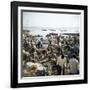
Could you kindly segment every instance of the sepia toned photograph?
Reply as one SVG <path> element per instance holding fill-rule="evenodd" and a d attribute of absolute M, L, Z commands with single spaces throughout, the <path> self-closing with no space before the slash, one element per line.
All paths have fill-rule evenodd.
<path fill-rule="evenodd" d="M 80 13 L 76 13 L 60 12 L 44 12 L 36 11 L 38 12 L 32 11 L 22 11 L 22 28 L 21 32 L 22 38 L 22 44 L 22 55 L 21 53 L 22 59 L 22 77 L 31 77 L 42 76 L 46 76 L 65 75 L 78 75 L 80 70 L 79 66 L 80 64 L 79 59 L 80 61 L 80 55 L 79 57 L 80 51 Z"/>

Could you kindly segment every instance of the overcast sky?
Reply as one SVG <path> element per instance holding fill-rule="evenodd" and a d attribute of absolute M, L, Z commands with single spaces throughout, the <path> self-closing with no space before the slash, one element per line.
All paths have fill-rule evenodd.
<path fill-rule="evenodd" d="M 62 14 L 58 13 L 60 14 L 50 13 L 46 13 L 32 12 L 23 12 L 23 27 L 34 27 L 32 26 L 39 27 L 52 27 L 56 28 L 65 27 L 80 27 L 80 15 L 68 14 Z"/>
<path fill-rule="evenodd" d="M 67 31 L 67 33 L 75 33 L 79 32 L 80 26 L 80 15 L 72 14 L 62 14 L 58 13 L 60 14 L 50 13 L 46 13 L 32 12 L 23 12 L 23 29 L 25 30 L 29 29 L 27 30 L 31 30 L 29 31 L 34 35 L 39 34 L 44 36 L 48 34 L 49 33 L 59 33 L 57 34 L 61 33 L 61 32 L 60 28 L 65 27 L 69 27 L 64 29 L 68 30 Z M 50 29 L 54 29 L 57 31 L 51 31 L 46 27 L 49 27 Z M 42 31 L 42 29 L 47 29 L 47 31 Z M 74 28 L 71 27 L 76 27 Z M 43 27 L 45 28 L 42 28 Z"/>

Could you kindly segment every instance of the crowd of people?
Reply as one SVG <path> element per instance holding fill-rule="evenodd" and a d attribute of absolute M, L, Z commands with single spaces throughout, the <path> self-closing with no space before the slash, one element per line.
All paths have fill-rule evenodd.
<path fill-rule="evenodd" d="M 80 47 L 79 42 L 79 34 L 64 34 L 50 33 L 44 36 L 40 35 L 32 35 L 30 32 L 30 31 L 23 30 L 22 33 L 22 76 L 27 77 L 39 76 L 43 76 L 60 75 L 74 75 L 79 74 L 79 45 Z"/>

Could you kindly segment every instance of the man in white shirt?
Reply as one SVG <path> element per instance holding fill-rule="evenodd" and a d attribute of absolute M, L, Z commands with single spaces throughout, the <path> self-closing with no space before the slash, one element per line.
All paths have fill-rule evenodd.
<path fill-rule="evenodd" d="M 63 54 L 57 58 L 57 66 L 58 64 L 61 68 L 61 75 L 65 73 L 63 72 L 64 70 L 64 66 L 66 62 L 66 59 Z"/>
<path fill-rule="evenodd" d="M 70 74 L 78 74 L 79 72 L 79 64 L 78 60 L 77 60 L 75 55 L 74 54 L 70 60 L 69 59 L 70 69 Z"/>

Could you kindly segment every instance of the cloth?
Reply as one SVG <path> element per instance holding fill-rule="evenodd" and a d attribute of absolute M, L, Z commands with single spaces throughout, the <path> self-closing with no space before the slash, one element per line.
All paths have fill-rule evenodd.
<path fill-rule="evenodd" d="M 70 68 L 70 73 L 73 74 L 77 74 L 77 73 L 79 69 L 79 63 L 77 59 L 73 58 L 69 60 Z"/>
<path fill-rule="evenodd" d="M 60 65 L 63 70 L 63 67 L 66 62 L 66 58 L 62 59 L 60 55 L 57 60 L 57 65 Z"/>

